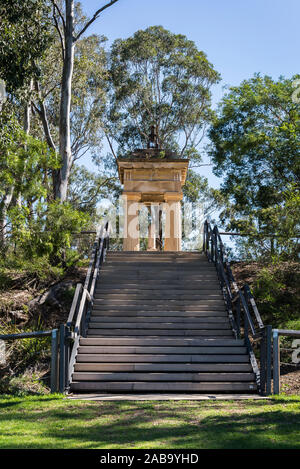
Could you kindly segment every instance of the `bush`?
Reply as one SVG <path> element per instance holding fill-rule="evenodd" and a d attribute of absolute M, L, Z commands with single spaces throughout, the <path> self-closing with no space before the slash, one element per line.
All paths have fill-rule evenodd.
<path fill-rule="evenodd" d="M 74 209 L 67 203 L 62 204 L 56 201 L 46 205 L 41 203 L 37 203 L 35 216 L 33 218 L 27 207 L 15 207 L 9 211 L 11 223 L 11 233 L 10 242 L 15 244 L 15 250 L 21 251 L 25 259 L 39 258 L 43 259 L 47 258 L 52 266 L 61 266 L 65 267 L 69 264 L 75 262 L 78 258 L 71 247 L 71 243 L 74 233 L 80 232 L 84 226 L 86 226 L 89 220 L 89 216 L 85 213 Z"/>
<path fill-rule="evenodd" d="M 252 286 L 254 296 L 258 305 L 259 310 L 265 322 L 273 325 L 273 327 L 286 328 L 291 328 L 300 329 L 299 311 L 300 307 L 300 295 L 299 286 L 300 278 L 299 265 L 288 263 L 281 263 L 276 266 L 272 265 L 261 269 L 258 274 Z"/>
<path fill-rule="evenodd" d="M 46 337 L 22 339 L 6 341 L 6 355 L 7 367 L 15 374 L 23 373 L 27 368 L 32 367 L 37 363 L 48 365 L 50 357 L 50 352 L 51 338 L 47 336 Z M 11 323 L 0 322 L 0 334 L 16 334 L 22 332 L 29 332 L 44 330 L 45 327 L 38 318 L 35 325 L 31 325 L 30 328 L 22 328 L 22 331 L 15 325 Z"/>

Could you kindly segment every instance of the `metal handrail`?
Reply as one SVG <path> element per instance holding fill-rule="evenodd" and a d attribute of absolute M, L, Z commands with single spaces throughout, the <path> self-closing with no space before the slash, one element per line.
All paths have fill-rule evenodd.
<path fill-rule="evenodd" d="M 58 391 L 58 349 L 59 345 L 58 336 L 58 329 L 54 329 L 52 330 L 42 331 L 22 332 L 24 333 L 8 334 L 0 335 L 0 340 L 15 340 L 33 338 L 37 339 L 41 337 L 50 336 L 51 338 L 51 355 L 50 378 L 50 383 L 51 393 L 54 393 Z"/>
<path fill-rule="evenodd" d="M 251 363 L 256 376 L 256 380 L 259 388 L 262 393 L 271 394 L 271 341 L 272 327 L 264 325 L 252 294 L 248 285 L 246 284 L 240 289 L 236 282 L 227 258 L 227 254 L 217 226 L 212 229 L 210 223 L 206 220 L 204 224 L 203 249 L 207 256 L 209 261 L 215 264 L 222 289 L 228 312 L 230 321 L 236 338 L 240 338 L 242 330 L 241 325 L 243 319 L 243 332 Z M 260 368 L 259 368 L 249 336 L 250 330 L 253 341 L 260 341 Z M 258 323 L 258 328 L 254 325 Z"/>
<path fill-rule="evenodd" d="M 73 372 L 77 353 L 79 345 L 80 337 L 86 335 L 87 328 L 94 299 L 94 293 L 101 266 L 105 259 L 106 253 L 109 247 L 109 223 L 107 222 L 97 233 L 95 241 L 93 245 L 92 253 L 84 284 L 77 284 L 70 311 L 66 324 L 61 326 L 60 333 L 61 341 L 63 340 L 65 346 L 60 358 L 60 391 L 63 392 L 68 388 Z"/>
<path fill-rule="evenodd" d="M 273 394 L 279 394 L 281 389 L 280 378 L 280 336 L 296 337 L 300 337 L 300 330 L 291 330 L 277 329 L 273 329 Z"/>

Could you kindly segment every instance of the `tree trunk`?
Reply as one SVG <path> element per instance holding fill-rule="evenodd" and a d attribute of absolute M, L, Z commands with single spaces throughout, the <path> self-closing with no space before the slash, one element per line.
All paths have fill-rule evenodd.
<path fill-rule="evenodd" d="M 7 190 L 0 206 L 0 244 L 1 248 L 5 247 L 6 241 L 7 227 L 6 229 L 7 221 L 7 213 L 13 197 L 14 187 L 12 186 Z"/>
<path fill-rule="evenodd" d="M 61 158 L 61 166 L 55 190 L 56 196 L 62 202 L 66 201 L 67 195 L 68 183 L 72 161 L 71 142 L 70 116 L 71 108 L 72 81 L 74 62 L 74 40 L 73 36 L 74 10 L 74 0 L 65 0 L 66 16 L 65 43 L 65 54 L 62 78 L 61 89 L 60 117 L 59 128 L 59 151 Z"/>
<path fill-rule="evenodd" d="M 25 105 L 23 120 L 23 129 L 26 135 L 30 135 L 31 123 L 31 105 L 32 105 L 30 96 L 27 103 Z M 21 208 L 22 204 L 22 195 L 20 191 L 19 190 L 16 196 L 16 205 Z M 21 187 L 24 174 L 21 174 L 18 182 L 18 186 Z M 33 88 L 33 80 L 31 80 L 30 83 L 29 94 L 31 95 L 31 92 Z M 25 144 L 24 149 L 27 150 L 27 144 Z"/>

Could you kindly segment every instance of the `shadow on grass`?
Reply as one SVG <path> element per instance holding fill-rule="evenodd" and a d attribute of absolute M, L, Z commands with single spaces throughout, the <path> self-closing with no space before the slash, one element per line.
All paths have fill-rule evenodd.
<path fill-rule="evenodd" d="M 290 407 L 299 401 L 282 400 L 285 405 L 284 409 L 280 409 L 280 399 L 269 401 L 265 409 L 266 401 L 235 403 L 229 403 L 225 406 L 220 402 L 181 402 L 181 405 L 169 405 L 162 401 L 150 402 L 93 402 L 61 403 L 59 408 L 40 408 L 15 411 L 8 407 L 6 412 L 0 414 L 0 423 L 4 429 L 7 421 L 20 425 L 31 433 L 31 424 L 35 430 L 37 438 L 31 442 L 24 437 L 22 441 L 22 434 L 11 443 L 8 439 L 2 448 L 84 448 L 88 449 L 99 448 L 192 448 L 196 449 L 209 448 L 217 449 L 268 448 L 286 449 L 300 448 L 300 414 Z M 13 430 L 12 435 L 18 434 Z"/>

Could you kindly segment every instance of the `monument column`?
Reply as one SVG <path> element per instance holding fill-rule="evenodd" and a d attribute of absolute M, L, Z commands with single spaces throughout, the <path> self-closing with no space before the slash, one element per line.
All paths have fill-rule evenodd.
<path fill-rule="evenodd" d="M 124 237 L 123 250 L 128 251 L 139 251 L 140 247 L 139 238 L 139 203 L 141 199 L 141 194 L 136 192 L 134 193 L 127 193 L 129 192 L 123 194 L 125 218 L 124 223 Z"/>
<path fill-rule="evenodd" d="M 181 206 L 182 194 L 166 193 L 164 194 L 165 202 L 164 206 L 166 215 L 165 228 L 165 240 L 164 251 L 181 251 L 182 230 L 181 213 Z"/>
<path fill-rule="evenodd" d="M 126 201 L 124 227 L 124 251 L 136 251 L 140 250 L 139 241 L 139 229 L 138 214 L 141 204 L 152 208 L 151 219 L 148 229 L 148 244 L 147 249 L 151 251 L 163 249 L 167 251 L 181 251 L 181 202 L 183 195 L 182 188 L 185 182 L 189 163 L 188 159 L 180 159 L 174 153 L 157 148 L 137 149 L 126 158 L 118 160 L 118 168 L 120 180 L 124 187 L 124 197 Z M 161 206 L 163 206 L 165 224 L 165 241 L 162 240 L 162 219 Z"/>

